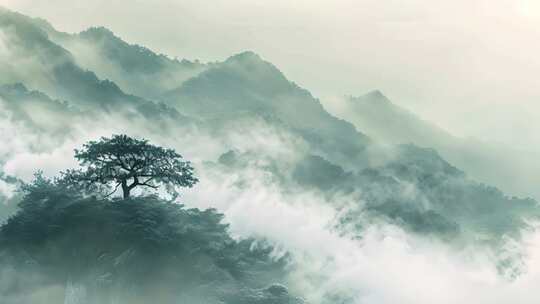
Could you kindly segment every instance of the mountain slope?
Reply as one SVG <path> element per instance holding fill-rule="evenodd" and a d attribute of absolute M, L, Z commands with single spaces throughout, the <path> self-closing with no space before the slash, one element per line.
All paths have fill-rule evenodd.
<path fill-rule="evenodd" d="M 253 53 L 247 52 L 230 58 L 224 62 L 206 66 L 194 63 L 175 61 L 155 54 L 145 48 L 125 43 L 106 29 L 94 28 L 76 35 L 68 35 L 57 32 L 44 22 L 3 10 L 1 18 L 4 25 L 0 29 L 9 34 L 4 37 L 10 54 L 21 52 L 32 54 L 36 59 L 28 64 L 32 69 L 37 70 L 42 77 L 7 73 L 14 76 L 1 79 L 4 83 L 22 82 L 59 99 L 68 100 L 86 109 L 96 104 L 108 110 L 127 110 L 149 104 L 146 100 L 136 96 L 125 94 L 115 83 L 130 83 L 127 87 L 154 95 L 163 92 L 161 77 L 170 78 L 170 84 L 178 88 L 163 94 L 163 99 L 183 113 L 199 117 L 212 118 L 225 115 L 231 119 L 240 112 L 253 114 L 280 121 L 311 144 L 316 153 L 321 153 L 342 164 L 364 166 L 366 161 L 364 153 L 368 141 L 367 137 L 356 131 L 352 125 L 329 115 L 310 93 L 287 80 L 279 70 Z M 115 66 L 114 81 L 99 80 L 94 73 L 86 69 L 94 66 L 107 74 L 106 67 Z M 0 68 L 16 70 L 9 60 Z M 78 63 L 97 56 L 85 63 L 91 65 L 80 67 Z M 177 72 L 184 76 L 178 78 L 166 76 Z M 73 50 L 74 55 L 62 46 Z M 16 28 L 15 32 L 10 32 L 9 28 Z"/>
<path fill-rule="evenodd" d="M 142 98 L 124 93 L 114 82 L 107 80 L 100 80 L 94 73 L 79 66 L 70 52 L 50 40 L 47 32 L 41 28 L 43 22 L 0 8 L 0 56 L 0 68 L 3 72 L 0 76 L 0 84 L 21 83 L 61 100 L 66 100 L 84 109 L 99 108 L 103 110 L 128 111 L 136 107 L 147 105 L 151 102 Z"/>
<path fill-rule="evenodd" d="M 412 113 L 394 104 L 385 96 L 380 91 L 376 90 L 359 97 L 352 97 L 347 101 L 351 112 L 344 113 L 359 129 L 364 130 L 374 138 L 390 143 L 399 144 L 414 143 L 421 146 L 430 147 L 434 144 L 439 145 L 446 143 L 454 139 L 452 136 L 443 130 L 432 124 L 419 118 Z"/>
<path fill-rule="evenodd" d="M 129 44 L 125 42 L 109 30 L 102 27 L 94 27 L 73 35 L 59 33 L 50 27 L 49 32 L 52 40 L 66 49 L 72 54 L 77 64 L 95 72 L 99 77 L 112 80 L 120 86 L 123 90 L 135 95 L 150 99 L 157 99 L 163 92 L 173 89 L 186 80 L 205 70 L 210 66 L 194 61 L 171 59 L 165 55 L 157 54 L 142 46 Z"/>
<path fill-rule="evenodd" d="M 495 143 L 484 142 L 472 139 L 462 139 L 454 136 L 433 124 L 420 118 L 411 112 L 394 104 L 378 90 L 359 97 L 351 97 L 346 100 L 345 109 L 335 114 L 354 123 L 356 127 L 375 139 L 386 143 L 395 144 L 413 143 L 420 146 L 434 148 L 446 159 L 458 167 L 466 171 L 472 177 L 486 183 L 495 185 L 500 188 L 519 196 L 530 196 L 540 200 L 540 163 L 532 161 L 535 157 L 535 153 Z"/>
<path fill-rule="evenodd" d="M 289 81 L 275 66 L 263 60 L 257 55 L 251 52 L 246 52 L 231 57 L 224 62 L 217 64 L 201 74 L 186 81 L 178 88 L 166 94 L 164 98 L 170 105 L 174 105 L 182 112 L 195 117 L 209 120 L 217 118 L 233 120 L 242 115 L 252 115 L 266 117 L 271 120 L 276 120 L 291 128 L 294 133 L 298 134 L 308 142 L 316 153 L 321 153 L 338 163 L 360 167 L 365 165 L 365 150 L 370 141 L 366 136 L 359 132 L 349 123 L 330 115 L 314 97 L 306 90 Z"/>
<path fill-rule="evenodd" d="M 33 132 L 47 131 L 53 134 L 58 135 L 63 132 L 69 132 L 65 128 L 66 124 L 73 123 L 79 112 L 65 103 L 53 100 L 49 97 L 41 92 L 28 90 L 21 82 L 16 84 L 0 85 L 0 103 L 6 113 L 10 113 L 12 119 L 16 121 L 24 121 L 28 126 L 32 128 Z M 66 121 L 63 119 L 69 119 Z"/>

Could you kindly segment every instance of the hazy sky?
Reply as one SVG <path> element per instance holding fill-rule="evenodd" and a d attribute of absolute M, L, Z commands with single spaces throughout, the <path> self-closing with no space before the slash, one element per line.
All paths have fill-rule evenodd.
<path fill-rule="evenodd" d="M 330 1 L 308 0 L 214 0 L 210 1 L 192 0 L 99 0 L 85 1 L 63 0 L 0 0 L 1 5 L 31 15 L 45 18 L 61 31 L 77 32 L 92 25 L 105 25 L 127 41 L 141 44 L 168 55 L 208 61 L 221 60 L 242 50 L 253 50 L 275 64 L 291 79 L 320 97 L 348 94 L 359 95 L 372 89 L 380 89 L 396 103 L 408 108 L 458 135 L 495 139 L 528 147 L 540 147 L 540 58 L 540 0 L 454 0 L 450 1 L 428 0 L 334 0 Z"/>

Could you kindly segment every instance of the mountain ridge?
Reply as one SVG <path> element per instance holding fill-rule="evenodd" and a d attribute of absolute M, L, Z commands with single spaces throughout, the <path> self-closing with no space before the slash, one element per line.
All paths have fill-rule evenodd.
<path fill-rule="evenodd" d="M 531 165 L 529 161 L 534 153 L 520 150 L 498 144 L 468 138 L 464 139 L 455 136 L 427 120 L 421 118 L 414 113 L 392 102 L 382 94 L 371 92 L 357 97 L 347 96 L 345 102 L 345 110 L 335 114 L 352 122 L 358 128 L 365 131 L 370 136 L 386 143 L 395 144 L 413 143 L 420 146 L 434 148 L 446 159 L 457 166 L 464 169 L 473 177 L 487 183 L 495 185 L 518 196 L 529 196 L 540 199 L 540 192 L 534 184 L 540 181 L 536 174 L 540 171 L 540 166 Z"/>

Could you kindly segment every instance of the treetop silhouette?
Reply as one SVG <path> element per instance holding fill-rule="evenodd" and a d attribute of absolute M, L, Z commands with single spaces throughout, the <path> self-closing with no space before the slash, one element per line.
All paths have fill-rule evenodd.
<path fill-rule="evenodd" d="M 113 195 L 121 187 L 124 198 L 129 198 L 132 190 L 137 187 L 144 187 L 156 189 L 163 184 L 170 193 L 177 194 L 176 187 L 191 187 L 199 181 L 194 175 L 194 170 L 189 161 L 184 161 L 181 155 L 174 150 L 153 145 L 144 139 L 139 140 L 125 135 L 114 135 L 110 138 L 104 137 L 97 141 L 90 141 L 83 145 L 82 149 L 75 149 L 75 157 L 80 163 L 81 169 L 74 169 L 63 172 L 63 180 L 70 184 L 80 185 L 88 189 L 105 188 L 110 192 L 105 196 Z"/>

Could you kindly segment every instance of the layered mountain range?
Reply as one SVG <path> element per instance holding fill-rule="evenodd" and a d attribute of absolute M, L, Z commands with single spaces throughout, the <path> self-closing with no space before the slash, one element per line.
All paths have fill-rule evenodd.
<path fill-rule="evenodd" d="M 107 29 L 99 27 L 72 34 L 59 32 L 43 20 L 0 9 L 0 128 L 5 147 L 0 150 L 0 204 L 1 220 L 16 212 L 15 204 L 19 197 L 12 189 L 26 178 L 20 165 L 32 165 L 36 172 L 42 167 L 27 162 L 33 157 L 48 160 L 72 149 L 85 139 L 117 132 L 143 137 L 174 147 L 193 162 L 204 183 L 193 191 L 206 192 L 204 178 L 232 193 L 247 191 L 257 183 L 270 192 L 278 192 L 286 203 L 293 205 L 305 195 L 317 197 L 317 203 L 336 211 L 336 217 L 328 228 L 350 239 L 361 240 L 365 231 L 374 225 L 391 225 L 418 237 L 443 242 L 454 248 L 480 248 L 494 253 L 494 265 L 503 277 L 516 278 L 524 271 L 519 250 L 509 250 L 507 245 L 522 242 L 523 232 L 533 228 L 540 215 L 538 203 L 527 195 L 537 197 L 538 193 L 530 191 L 532 172 L 523 173 L 505 158 L 506 149 L 455 137 L 390 102 L 383 94 L 377 91 L 348 100 L 348 112 L 330 114 L 316 97 L 290 80 L 276 67 L 253 52 L 240 53 L 220 62 L 207 63 L 173 59 L 144 47 L 127 43 Z M 282 285 L 269 286 L 267 280 L 259 286 L 244 287 L 247 294 L 263 293 L 258 303 L 298 303 Z M 328 303 L 354 303 L 355 298 L 326 291 L 313 300 Z M 294 295 L 305 296 L 300 285 L 284 279 Z M 245 235 L 267 241 L 273 238 L 257 232 L 244 231 Z M 227 219 L 227 209 L 220 203 L 226 221 L 234 225 L 234 218 Z M 59 164 L 53 163 L 48 169 L 64 170 Z M 505 194 L 506 190 L 520 194 L 523 198 Z M 235 177 L 234 183 L 224 183 L 230 175 Z M 287 261 L 295 268 L 295 259 Z M 189 203 L 196 207 L 200 202 Z"/>
<path fill-rule="evenodd" d="M 472 138 L 460 138 L 453 135 L 439 127 L 392 102 L 380 91 L 376 90 L 357 97 L 346 97 L 343 108 L 331 112 L 353 123 L 356 127 L 377 140 L 389 144 L 400 144 L 413 143 L 419 146 L 434 148 L 447 160 L 458 167 L 464 169 L 472 177 L 488 184 L 492 184 L 512 194 L 522 196 L 530 196 L 536 199 L 540 198 L 540 193 L 537 186 L 540 181 L 538 174 L 540 167 L 537 162 L 531 161 L 536 155 L 535 151 Z"/>

